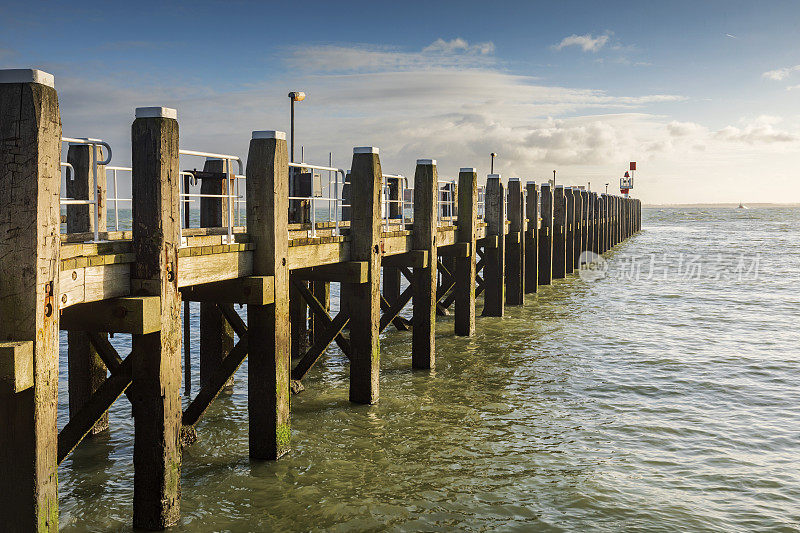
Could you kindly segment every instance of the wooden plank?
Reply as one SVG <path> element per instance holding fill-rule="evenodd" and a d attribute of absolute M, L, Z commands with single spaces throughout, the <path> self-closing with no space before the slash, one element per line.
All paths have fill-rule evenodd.
<path fill-rule="evenodd" d="M 247 277 L 253 275 L 253 258 L 254 252 L 250 250 L 233 252 L 217 253 L 203 255 L 179 257 L 177 262 L 178 266 L 178 287 L 180 288 L 230 279 Z"/>
<path fill-rule="evenodd" d="M 60 326 L 62 330 L 115 332 L 116 333 L 147 334 L 161 330 L 161 314 L 160 299 L 157 295 L 144 297 L 125 297 L 80 304 L 67 308 L 62 313 Z"/>
<path fill-rule="evenodd" d="M 58 336 L 59 258 L 61 125 L 57 95 L 52 85 L 24 81 L 20 77 L 20 83 L 0 82 L 0 235 L 0 337 L 4 341 L 34 341 L 34 387 L 21 393 L 3 397 L 0 406 L 0 516 L 5 527 L 20 531 L 58 531 L 57 456 Z"/>
<path fill-rule="evenodd" d="M 325 281 L 351 283 L 364 283 L 368 282 L 368 270 L 369 264 L 365 261 L 349 261 L 347 262 L 323 265 L 315 267 L 295 270 L 291 273 L 299 279 L 310 281 Z"/>
<path fill-rule="evenodd" d="M 259 305 L 268 305 L 274 303 L 274 276 L 249 276 L 245 277 L 185 287 L 180 291 L 184 301 L 207 302 L 212 304 L 217 303 L 231 303 Z"/>
<path fill-rule="evenodd" d="M 329 242 L 297 246 L 292 246 L 288 248 L 288 267 L 292 270 L 329 264 L 345 262 L 350 260 L 350 246 L 348 241 L 340 242 Z"/>
<path fill-rule="evenodd" d="M 471 252 L 471 242 L 458 242 L 445 246 L 437 247 L 437 252 L 439 256 L 442 256 L 456 258 L 465 258 L 470 256 Z"/>
<path fill-rule="evenodd" d="M 477 240 L 477 245 L 483 248 L 487 249 L 498 248 L 499 244 L 499 235 L 486 235 L 486 236 Z"/>
<path fill-rule="evenodd" d="M 430 259 L 430 254 L 429 250 L 413 250 L 400 254 L 383 257 L 382 262 L 385 266 L 400 267 L 424 268 L 429 265 Z"/>

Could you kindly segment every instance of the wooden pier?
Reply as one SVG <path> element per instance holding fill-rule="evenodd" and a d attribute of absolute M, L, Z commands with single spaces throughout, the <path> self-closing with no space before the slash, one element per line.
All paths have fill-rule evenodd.
<path fill-rule="evenodd" d="M 253 131 L 246 162 L 246 225 L 235 227 L 228 239 L 224 196 L 230 188 L 224 169 L 212 160 L 203 170 L 203 191 L 217 196 L 202 199 L 202 228 L 181 228 L 181 180 L 177 112 L 167 108 L 137 108 L 132 127 L 132 231 L 107 231 L 102 201 L 98 229 L 101 242 L 92 242 L 97 205 L 74 205 L 67 208 L 66 233 L 61 233 L 60 113 L 52 76 L 36 70 L 0 71 L 0 373 L 0 513 L 5 531 L 58 531 L 57 465 L 89 435 L 108 430 L 107 410 L 124 395 L 132 406 L 135 426 L 133 526 L 158 531 L 176 523 L 180 517 L 182 448 L 197 440 L 197 424 L 216 396 L 229 390 L 233 375 L 248 356 L 249 455 L 255 460 L 276 460 L 291 450 L 290 394 L 333 342 L 350 360 L 350 401 L 366 405 L 379 401 L 380 333 L 388 327 L 411 331 L 409 368 L 432 370 L 436 363 L 435 321 L 439 315 L 453 313 L 455 335 L 471 336 L 476 330 L 476 296 L 483 294 L 483 316 L 503 316 L 505 305 L 522 305 L 531 292 L 580 269 L 584 252 L 604 253 L 641 229 L 641 205 L 638 200 L 548 184 L 489 176 L 480 217 L 476 169 L 460 168 L 451 213 L 440 215 L 437 163 L 432 159 L 418 159 L 413 180 L 413 218 L 394 207 L 389 221 L 382 215 L 384 178 L 377 147 L 355 147 L 348 180 L 349 214 L 336 230 L 331 222 L 289 222 L 290 166 L 284 132 Z M 200 388 L 183 410 L 180 391 L 189 366 L 181 356 L 192 352 L 181 324 L 181 305 L 186 302 L 201 302 Z M 98 154 L 79 146 L 70 147 L 69 162 L 74 168 L 70 197 L 91 199 Z M 59 330 L 69 331 L 69 421 L 60 432 L 56 429 Z M 132 353 L 119 355 L 107 338 L 111 333 L 132 335 Z M 330 283 L 341 283 L 341 309 L 330 316 Z M 233 304 L 247 305 L 246 322 L 234 311 Z M 411 302 L 411 322 L 398 315 Z M 99 198 L 106 194 L 102 178 L 97 183 Z M 390 196 L 398 197 L 397 186 L 389 184 Z M 309 335 L 291 334 L 308 327 Z"/>

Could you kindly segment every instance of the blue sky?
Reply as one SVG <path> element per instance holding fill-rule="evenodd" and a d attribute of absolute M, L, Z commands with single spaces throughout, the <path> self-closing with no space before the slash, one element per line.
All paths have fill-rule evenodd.
<path fill-rule="evenodd" d="M 416 158 L 437 158 L 442 175 L 453 175 L 460 166 L 475 166 L 485 174 L 490 151 L 501 153 L 497 163 L 504 175 L 541 180 L 557 168 L 564 183 L 615 183 L 630 159 L 639 161 L 636 194 L 648 202 L 729 201 L 800 201 L 797 167 L 800 137 L 800 64 L 800 3 L 790 2 L 360 2 L 155 2 L 94 4 L 17 2 L 0 4 L 0 68 L 39 67 L 56 75 L 65 135 L 101 137 L 115 146 L 115 164 L 129 160 L 129 128 L 136 105 L 163 105 L 178 108 L 182 147 L 246 155 L 251 129 L 288 129 L 287 90 L 306 90 L 309 99 L 298 106 L 297 143 L 306 146 L 307 160 L 326 162 L 330 150 L 338 166 L 348 167 L 352 145 L 379 145 L 385 170 L 410 174 Z"/>

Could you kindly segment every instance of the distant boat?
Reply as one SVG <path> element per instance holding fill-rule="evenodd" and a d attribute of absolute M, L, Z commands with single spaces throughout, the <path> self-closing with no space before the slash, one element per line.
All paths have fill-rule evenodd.
<path fill-rule="evenodd" d="M 749 209 L 745 206 L 740 202 L 738 206 L 738 209 Z"/>

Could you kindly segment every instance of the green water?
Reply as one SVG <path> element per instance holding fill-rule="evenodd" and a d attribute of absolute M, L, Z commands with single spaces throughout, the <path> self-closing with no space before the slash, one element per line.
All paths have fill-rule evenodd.
<path fill-rule="evenodd" d="M 390 331 L 381 338 L 381 402 L 370 407 L 348 403 L 348 364 L 334 348 L 304 381 L 306 391 L 292 399 L 292 454 L 275 463 L 249 461 L 247 451 L 246 364 L 239 371 L 233 396 L 218 399 L 199 426 L 199 443 L 183 451 L 182 520 L 174 531 L 486 531 L 797 531 L 800 527 L 800 291 L 800 209 L 645 209 L 643 231 L 608 254 L 608 275 L 593 282 L 574 277 L 543 288 L 522 307 L 506 309 L 506 318 L 479 318 L 475 338 L 454 338 L 452 317 L 438 318 L 436 372 L 410 371 L 410 333 Z M 132 507 L 132 419 L 124 397 L 112 408 L 110 433 L 81 445 L 59 470 L 62 530 L 67 531 L 130 530 Z M 66 362 L 63 348 L 59 424 L 66 422 Z M 128 339 L 118 335 L 114 341 L 123 351 Z"/>

